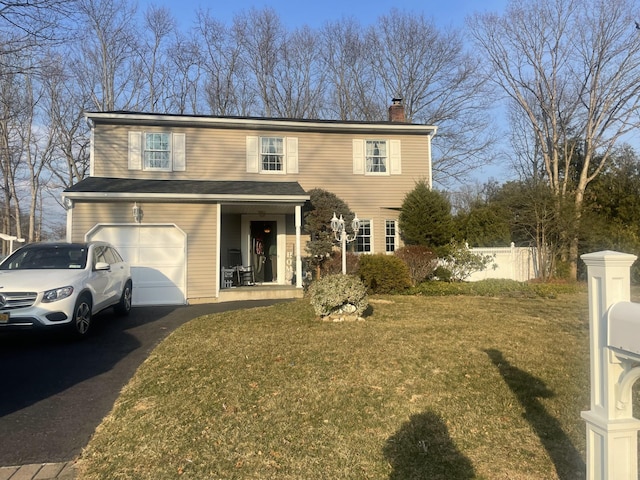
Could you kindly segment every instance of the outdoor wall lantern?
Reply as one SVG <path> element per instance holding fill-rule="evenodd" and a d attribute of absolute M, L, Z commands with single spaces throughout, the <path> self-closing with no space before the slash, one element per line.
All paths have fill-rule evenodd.
<path fill-rule="evenodd" d="M 134 202 L 134 204 L 132 208 L 132 214 L 135 222 L 137 223 L 141 223 L 143 216 L 143 211 L 141 207 L 137 205 L 137 202 Z"/>
<path fill-rule="evenodd" d="M 342 215 L 342 213 L 338 219 L 334 211 L 333 217 L 331 220 L 331 225 L 336 241 L 340 242 L 342 254 L 342 274 L 346 274 L 346 244 L 349 242 L 353 242 L 357 237 L 360 227 L 360 221 L 356 215 L 352 221 L 351 226 L 353 231 L 353 235 L 348 235 L 345 228 L 345 222 Z"/>

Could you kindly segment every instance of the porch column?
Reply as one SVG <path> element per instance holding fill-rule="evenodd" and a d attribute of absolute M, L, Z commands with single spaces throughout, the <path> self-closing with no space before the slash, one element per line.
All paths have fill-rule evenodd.
<path fill-rule="evenodd" d="M 301 231 L 302 211 L 302 207 L 299 205 L 295 205 L 295 220 L 296 242 L 296 288 L 302 288 L 302 268 L 301 245 Z"/>

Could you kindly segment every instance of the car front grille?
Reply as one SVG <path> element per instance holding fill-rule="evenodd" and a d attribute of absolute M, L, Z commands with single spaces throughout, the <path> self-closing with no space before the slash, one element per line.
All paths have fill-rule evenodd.
<path fill-rule="evenodd" d="M 37 292 L 4 292 L 0 294 L 0 310 L 14 310 L 12 309 L 31 307 L 34 303 L 37 296 Z"/>

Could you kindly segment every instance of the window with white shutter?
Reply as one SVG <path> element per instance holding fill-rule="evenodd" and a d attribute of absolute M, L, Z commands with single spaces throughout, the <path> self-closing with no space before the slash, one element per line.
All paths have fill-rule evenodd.
<path fill-rule="evenodd" d="M 254 136 L 246 136 L 246 169 L 247 173 L 276 174 L 298 173 L 298 140 L 296 137 Z"/>
<path fill-rule="evenodd" d="M 186 137 L 184 133 L 155 132 L 149 132 L 129 131 L 128 166 L 129 170 L 162 171 L 182 171 L 186 170 Z"/>

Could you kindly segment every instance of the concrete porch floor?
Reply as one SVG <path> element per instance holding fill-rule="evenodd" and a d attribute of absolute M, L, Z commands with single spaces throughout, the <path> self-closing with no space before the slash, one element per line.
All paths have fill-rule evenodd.
<path fill-rule="evenodd" d="M 252 300 L 277 299 L 290 299 L 301 298 L 305 295 L 303 289 L 288 285 L 283 285 L 257 284 L 253 286 L 240 286 L 220 290 L 218 301 L 222 302 Z"/>

